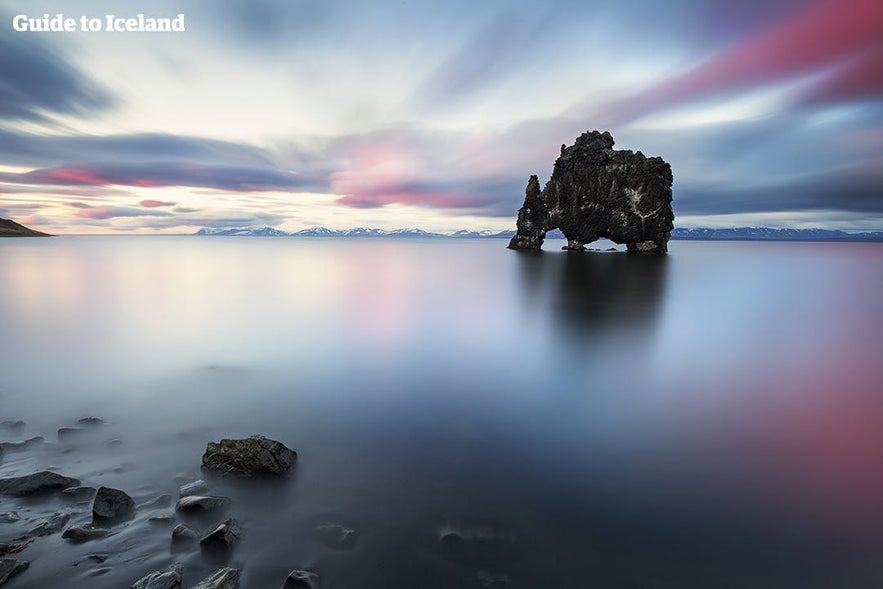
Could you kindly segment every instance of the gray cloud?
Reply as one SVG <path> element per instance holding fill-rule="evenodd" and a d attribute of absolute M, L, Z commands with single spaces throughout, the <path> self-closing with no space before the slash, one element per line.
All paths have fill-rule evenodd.
<path fill-rule="evenodd" d="M 109 91 L 89 78 L 32 35 L 6 33 L 0 36 L 0 119 L 39 121 L 45 118 L 46 113 L 59 114 L 83 114 L 104 109 L 113 105 L 114 100 Z M 8 19 L 3 18 L 4 26 Z"/>

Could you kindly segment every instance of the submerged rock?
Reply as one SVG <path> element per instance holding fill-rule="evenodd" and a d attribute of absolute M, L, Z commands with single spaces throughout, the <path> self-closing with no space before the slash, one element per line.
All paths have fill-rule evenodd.
<path fill-rule="evenodd" d="M 100 487 L 97 492 L 93 504 L 92 512 L 94 520 L 119 520 L 127 518 L 134 514 L 135 506 L 134 500 L 122 490 L 105 487 Z"/>
<path fill-rule="evenodd" d="M 110 532 L 110 530 L 96 526 L 92 524 L 77 524 L 64 531 L 61 537 L 75 542 L 82 542 L 107 536 Z"/>
<path fill-rule="evenodd" d="M 49 471 L 41 471 L 36 473 L 19 477 L 15 477 L 0 479 L 0 494 L 16 496 L 24 496 L 38 493 L 59 491 L 66 488 L 79 485 L 80 481 L 74 478 L 68 477 Z"/>
<path fill-rule="evenodd" d="M 102 419 L 95 417 L 86 417 L 78 420 L 77 424 L 81 426 L 92 427 L 97 427 L 101 426 L 105 423 Z"/>
<path fill-rule="evenodd" d="M 219 443 L 209 442 L 202 458 L 202 465 L 203 469 L 222 475 L 231 475 L 248 477 L 263 474 L 279 475 L 285 473 L 294 463 L 297 457 L 296 453 L 280 442 L 257 435 L 242 439 L 222 439 Z"/>
<path fill-rule="evenodd" d="M 10 554 L 14 554 L 22 551 L 28 546 L 32 539 L 27 539 L 21 542 L 5 543 L 0 543 L 0 557 L 2 557 Z"/>
<path fill-rule="evenodd" d="M 316 529 L 319 538 L 327 547 L 338 549 L 349 549 L 354 546 L 356 538 L 356 533 L 354 529 L 347 528 L 339 524 L 320 524 Z"/>
<path fill-rule="evenodd" d="M 3 420 L 0 425 L 3 429 L 10 431 L 19 431 L 23 429 L 26 425 L 25 421 L 19 420 Z"/>
<path fill-rule="evenodd" d="M 25 571 L 29 566 L 29 562 L 13 559 L 0 559 L 0 585 L 4 584 L 11 578 Z"/>
<path fill-rule="evenodd" d="M 61 491 L 61 494 L 65 497 L 73 500 L 82 502 L 90 500 L 96 495 L 97 489 L 89 486 L 78 486 L 76 487 L 70 487 Z"/>
<path fill-rule="evenodd" d="M 210 530 L 201 538 L 200 543 L 204 548 L 211 549 L 229 549 L 236 545 L 241 537 L 241 530 L 238 520 L 230 518 L 218 524 Z"/>
<path fill-rule="evenodd" d="M 200 534 L 191 528 L 183 524 L 179 524 L 172 530 L 172 540 L 176 542 L 182 542 L 200 539 Z"/>
<path fill-rule="evenodd" d="M 191 589 L 238 589 L 240 586 L 240 570 L 229 567 L 225 567 L 216 571 L 193 587 Z"/>
<path fill-rule="evenodd" d="M 60 441 L 70 439 L 78 436 L 87 432 L 88 430 L 84 428 L 80 427 L 63 427 L 58 429 L 57 434 L 57 439 Z"/>
<path fill-rule="evenodd" d="M 11 442 L 4 442 L 0 443 L 0 453 L 1 455 L 3 450 L 13 451 L 29 449 L 33 448 L 37 446 L 41 446 L 45 443 L 45 439 L 40 436 L 36 436 L 23 440 Z"/>
<path fill-rule="evenodd" d="M 664 253 L 673 227 L 672 192 L 672 174 L 670 166 L 659 157 L 646 158 L 641 152 L 613 150 L 614 141 L 610 132 L 584 132 L 570 148 L 563 146 L 550 179 L 541 192 L 537 176 L 531 176 L 527 186 L 524 203 L 518 213 L 517 230 L 508 247 L 512 249 L 539 250 L 548 231 L 559 227 L 568 241 L 567 249 L 580 250 L 584 244 L 603 238 L 626 245 L 629 252 Z"/>
<path fill-rule="evenodd" d="M 42 521 L 27 533 L 31 536 L 45 536 L 53 534 L 62 530 L 66 524 L 70 521 L 71 517 L 70 513 L 63 512 L 59 512 L 54 514 L 49 518 Z"/>
<path fill-rule="evenodd" d="M 184 485 L 180 489 L 179 496 L 184 497 L 196 495 L 203 495 L 209 491 L 209 487 L 205 481 L 200 479 Z"/>
<path fill-rule="evenodd" d="M 315 573 L 304 570 L 293 570 L 288 575 L 281 589 L 319 589 L 319 576 Z"/>
<path fill-rule="evenodd" d="M 176 563 L 167 569 L 148 574 L 137 581 L 132 585 L 131 589 L 182 589 L 183 565 Z"/>
<path fill-rule="evenodd" d="M 226 507 L 232 502 L 228 497 L 214 496 L 203 496 L 195 495 L 181 498 L 176 505 L 176 510 L 189 513 L 200 512 L 207 512 L 212 511 Z"/>
<path fill-rule="evenodd" d="M 20 520 L 20 517 L 17 512 L 4 512 L 0 514 L 0 523 L 14 523 Z"/>

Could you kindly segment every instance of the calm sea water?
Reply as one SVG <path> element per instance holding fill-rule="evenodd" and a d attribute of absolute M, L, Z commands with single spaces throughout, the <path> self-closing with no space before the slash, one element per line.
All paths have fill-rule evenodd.
<path fill-rule="evenodd" d="M 0 241 L 0 419 L 25 419 L 26 431 L 0 434 L 7 441 L 41 434 L 52 444 L 25 452 L 8 452 L 0 465 L 0 477 L 53 467 L 88 484 L 121 487 L 142 503 L 177 490 L 176 476 L 196 478 L 206 441 L 260 433 L 283 441 L 300 453 L 295 474 L 281 483 L 210 481 L 214 492 L 230 496 L 246 535 L 230 561 L 242 569 L 245 589 L 277 587 L 292 568 L 311 568 L 321 574 L 324 588 L 561 587 L 638 588 L 858 588 L 883 587 L 883 245 L 863 244 L 673 242 L 668 257 L 560 252 L 552 241 L 541 255 L 512 252 L 499 240 L 439 240 L 156 237 L 70 237 Z M 146 521 L 163 509 L 146 508 L 109 538 L 74 546 L 56 535 L 36 540 L 20 555 L 32 565 L 8 587 L 121 587 L 174 561 L 184 562 L 186 587 L 219 566 L 196 550 L 172 551 L 169 526 Z M 71 510 L 74 522 L 88 520 L 88 505 L 1 497 L 0 511 L 18 510 L 21 522 L 0 525 L 0 541 L 8 540 L 51 511 Z M 55 430 L 89 414 L 104 418 L 105 427 L 73 444 L 55 444 Z M 325 545 L 315 527 L 332 521 L 357 530 L 356 545 L 346 550 Z M 446 531 L 457 531 L 465 541 L 453 547 L 439 541 Z M 104 564 L 84 558 L 95 552 L 109 555 Z"/>

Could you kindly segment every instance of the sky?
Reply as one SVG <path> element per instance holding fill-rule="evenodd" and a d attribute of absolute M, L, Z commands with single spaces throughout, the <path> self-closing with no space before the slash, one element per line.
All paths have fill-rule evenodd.
<path fill-rule="evenodd" d="M 587 130 L 610 130 L 619 148 L 662 156 L 673 167 L 675 223 L 678 227 L 754 226 L 883 231 L 883 2 L 876 0 L 586 0 L 575 1 L 497 0 L 324 0 L 132 1 L 0 0 L 0 215 L 52 233 L 189 233 L 203 227 L 271 226 L 291 231 L 319 225 L 334 228 L 512 229 L 531 173 L 547 181 L 560 148 Z M 13 16 L 67 15 L 185 17 L 185 33 L 15 32 Z"/>

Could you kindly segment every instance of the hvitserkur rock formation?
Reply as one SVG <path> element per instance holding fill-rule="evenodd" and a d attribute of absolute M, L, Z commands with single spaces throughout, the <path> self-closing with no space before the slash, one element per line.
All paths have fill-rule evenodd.
<path fill-rule="evenodd" d="M 673 227 L 672 192 L 672 172 L 669 164 L 659 157 L 646 158 L 641 152 L 613 150 L 614 140 L 609 132 L 584 132 L 571 147 L 563 146 L 550 179 L 541 192 L 537 176 L 531 176 L 527 186 L 524 203 L 518 213 L 517 232 L 510 242 L 509 249 L 540 250 L 547 231 L 559 228 L 568 240 L 567 249 L 584 249 L 584 245 L 603 237 L 626 246 L 629 252 L 664 253 Z"/>

